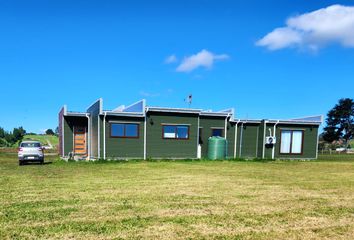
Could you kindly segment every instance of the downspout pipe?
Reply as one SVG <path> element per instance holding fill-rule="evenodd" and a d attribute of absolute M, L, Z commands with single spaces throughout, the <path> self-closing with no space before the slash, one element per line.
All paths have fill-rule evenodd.
<path fill-rule="evenodd" d="M 267 121 L 265 120 L 264 119 L 264 123 L 263 136 L 262 151 L 262 159 L 266 158 L 265 157 L 265 152 L 266 136 L 266 125 Z"/>
<path fill-rule="evenodd" d="M 230 116 L 230 114 L 229 112 L 225 118 L 225 129 L 224 127 L 225 131 L 225 136 L 224 136 L 227 141 L 227 130 L 228 120 Z M 226 140 L 226 159 L 228 156 L 228 143 Z"/>
<path fill-rule="evenodd" d="M 106 118 L 107 112 L 104 112 L 103 125 L 103 158 L 105 161 L 106 157 Z"/>
<path fill-rule="evenodd" d="M 150 108 L 146 107 L 144 119 L 144 147 L 143 151 L 144 151 L 143 157 L 145 161 L 147 157 L 147 149 L 146 145 L 147 141 L 146 140 L 147 134 L 146 130 L 147 132 L 147 114 L 149 109 Z"/>
<path fill-rule="evenodd" d="M 276 135 L 276 127 L 279 123 L 279 120 L 277 120 L 277 122 L 275 124 L 273 128 L 273 136 L 275 139 Z M 276 158 L 275 157 L 275 144 L 272 149 L 272 159 Z"/>
<path fill-rule="evenodd" d="M 236 148 L 237 150 L 237 139 L 238 127 L 238 123 L 241 121 L 239 120 L 238 120 L 235 125 L 235 130 L 234 145 L 234 159 L 236 159 L 236 154 L 237 152 Z"/>
<path fill-rule="evenodd" d="M 225 133 L 224 138 L 227 139 L 227 121 L 228 115 L 225 117 L 224 130 L 225 128 L 224 133 Z"/>
<path fill-rule="evenodd" d="M 90 118 L 90 114 L 88 113 L 86 113 L 86 116 L 88 120 L 88 126 L 87 130 L 88 132 L 87 136 L 88 134 L 87 145 L 88 146 L 87 153 L 88 151 L 87 159 L 90 160 L 91 154 L 91 129 Z"/>
<path fill-rule="evenodd" d="M 98 117 L 97 126 L 98 124 L 97 128 L 98 126 L 97 131 L 98 135 L 97 136 L 98 141 L 97 142 L 97 158 L 100 159 L 101 157 L 100 152 L 101 148 L 100 144 L 101 145 L 100 143 L 101 139 L 100 134 L 100 114 L 98 114 L 97 119 Z"/>
<path fill-rule="evenodd" d="M 200 121 L 200 117 L 198 113 L 197 124 L 197 145 L 196 143 L 197 147 L 197 159 L 199 159 L 199 140 L 200 136 L 199 133 Z"/>
<path fill-rule="evenodd" d="M 242 153 L 242 149 L 243 139 L 243 135 L 244 123 L 247 123 L 247 120 L 246 122 L 242 122 L 241 126 L 240 141 L 240 145 L 239 156 L 241 159 Z"/>

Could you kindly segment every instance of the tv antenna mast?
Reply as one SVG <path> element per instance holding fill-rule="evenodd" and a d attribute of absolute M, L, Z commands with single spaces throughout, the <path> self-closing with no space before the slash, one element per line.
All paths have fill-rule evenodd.
<path fill-rule="evenodd" d="M 188 97 L 183 100 L 188 104 L 189 109 L 191 107 L 192 101 L 192 94 L 190 94 L 187 96 Z"/>

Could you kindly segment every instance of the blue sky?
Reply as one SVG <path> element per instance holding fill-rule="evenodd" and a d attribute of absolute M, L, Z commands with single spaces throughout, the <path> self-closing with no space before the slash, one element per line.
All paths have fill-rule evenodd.
<path fill-rule="evenodd" d="M 36 132 L 57 126 L 57 114 L 62 105 L 67 104 L 70 110 L 85 110 L 95 99 L 103 97 L 105 109 L 111 109 L 121 104 L 128 104 L 143 98 L 152 106 L 188 107 L 183 100 L 189 93 L 193 94 L 192 107 L 217 110 L 235 106 L 237 118 L 278 118 L 282 119 L 327 113 L 340 97 L 353 97 L 354 81 L 354 37 L 349 33 L 354 32 L 354 26 L 351 21 L 353 14 L 350 7 L 354 5 L 353 1 L 310 1 L 306 0 L 268 1 L 259 0 L 225 1 L 121 1 L 0 1 L 0 58 L 1 108 L 0 125 L 8 130 L 21 125 L 28 131 Z M 335 4 L 341 4 L 340 8 L 324 9 Z M 329 21 L 321 20 L 321 24 L 316 23 L 317 15 Z M 323 9 L 313 15 L 302 15 Z M 314 29 L 306 29 L 313 22 Z"/>

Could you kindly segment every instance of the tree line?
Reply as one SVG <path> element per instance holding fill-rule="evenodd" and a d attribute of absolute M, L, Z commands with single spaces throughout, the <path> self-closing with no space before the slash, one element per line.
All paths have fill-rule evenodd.
<path fill-rule="evenodd" d="M 27 133 L 25 129 L 21 126 L 22 127 L 13 128 L 13 130 L 11 131 L 6 131 L 4 128 L 0 127 L 0 147 L 11 147 L 15 144 L 19 142 L 23 139 L 25 135 L 38 135 L 35 133 Z M 51 129 L 47 129 L 45 132 L 46 135 L 57 135 L 58 131 L 58 127 L 57 129 L 56 127 L 55 132 Z"/>
<path fill-rule="evenodd" d="M 324 130 L 320 136 L 320 140 L 322 140 L 322 143 L 326 142 L 333 145 L 341 145 L 347 149 L 351 147 L 350 142 L 354 136 L 354 100 L 349 98 L 341 98 L 338 102 L 327 114 Z M 342 144 L 338 144 L 338 142 L 342 142 Z"/>
<path fill-rule="evenodd" d="M 22 127 L 15 128 L 11 131 L 5 131 L 1 126 L 0 129 L 0 147 L 8 147 L 13 145 L 19 141 L 21 141 L 26 133 L 26 130 L 21 126 Z"/>

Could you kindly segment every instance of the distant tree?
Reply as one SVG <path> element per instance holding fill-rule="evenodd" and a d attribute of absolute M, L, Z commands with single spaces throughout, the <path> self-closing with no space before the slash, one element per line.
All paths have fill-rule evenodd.
<path fill-rule="evenodd" d="M 9 144 L 8 143 L 4 138 L 0 138 L 0 147 L 8 147 Z"/>
<path fill-rule="evenodd" d="M 12 133 L 6 133 L 5 137 L 4 138 L 6 142 L 10 145 L 11 145 L 16 142 L 16 141 Z"/>
<path fill-rule="evenodd" d="M 25 136 L 26 135 L 37 135 L 37 133 L 31 132 L 26 132 Z"/>
<path fill-rule="evenodd" d="M 48 135 L 54 135 L 55 134 L 52 129 L 48 129 L 44 132 Z"/>
<path fill-rule="evenodd" d="M 59 135 L 59 128 L 58 125 L 55 129 L 55 135 Z"/>
<path fill-rule="evenodd" d="M 22 126 L 18 128 L 14 128 L 12 133 L 14 141 L 15 142 L 19 141 L 20 139 L 21 141 L 26 132 L 23 128 Z"/>
<path fill-rule="evenodd" d="M 0 138 L 5 138 L 6 132 L 1 126 L 0 129 Z"/>
<path fill-rule="evenodd" d="M 12 132 L 5 131 L 1 126 L 0 129 L 0 146 L 10 146 L 14 144 L 19 141 L 21 141 L 26 133 L 26 132 L 23 127 L 14 128 Z"/>
<path fill-rule="evenodd" d="M 354 103 L 353 99 L 348 98 L 344 98 L 339 100 L 339 102 L 328 112 L 326 120 L 326 127 L 324 128 L 323 139 L 328 142 L 338 141 L 340 139 L 344 139 L 347 147 L 348 147 L 349 141 L 353 139 L 354 133 Z"/>

